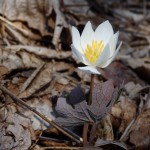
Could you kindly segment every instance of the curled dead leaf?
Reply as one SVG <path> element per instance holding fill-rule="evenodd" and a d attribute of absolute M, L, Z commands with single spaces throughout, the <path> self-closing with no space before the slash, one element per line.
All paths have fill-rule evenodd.
<path fill-rule="evenodd" d="M 141 150 L 146 150 L 150 148 L 150 109 L 146 110 L 148 111 L 144 111 L 141 115 L 139 115 L 134 124 L 131 130 L 130 138 L 130 142 L 134 144 L 135 144 L 136 148 L 136 149 Z"/>
<path fill-rule="evenodd" d="M 150 83 L 150 77 L 149 79 L 150 75 L 150 57 L 145 57 L 143 58 L 129 59 L 126 63 L 139 74 L 140 78 L 141 76 L 142 78 Z"/>
<path fill-rule="evenodd" d="M 120 102 L 119 102 L 112 107 L 111 113 L 112 115 L 115 119 L 113 121 L 113 125 L 117 126 L 118 129 L 119 127 L 119 132 L 123 132 L 126 128 L 130 122 L 136 115 L 137 106 L 136 106 L 135 102 L 130 100 L 130 99 L 127 98 L 122 96 L 120 99 Z"/>
<path fill-rule="evenodd" d="M 31 68 L 35 68 L 41 64 L 42 64 L 43 61 L 38 58 L 33 54 L 27 53 L 29 52 L 21 51 L 13 51 L 10 49 L 1 48 L 0 51 L 0 61 L 1 65 L 6 67 L 9 71 L 11 71 L 15 69 Z"/>
<path fill-rule="evenodd" d="M 1 14 L 10 20 L 7 20 L 1 16 L 0 19 L 1 20 L 3 21 L 6 28 L 11 34 L 18 41 L 23 44 L 31 44 L 31 42 L 28 38 L 32 39 L 39 40 L 41 36 L 45 36 L 49 35 L 50 36 L 53 34 L 52 41 L 52 43 L 56 46 L 54 47 L 58 47 L 59 39 L 62 32 L 63 27 L 67 27 L 68 25 L 64 17 L 59 8 L 60 8 L 60 1 L 50 0 L 45 0 L 41 2 L 40 0 L 36 1 L 24 0 L 19 1 L 17 0 L 12 0 L 11 3 L 7 0 L 6 1 L 2 0 L 0 0 L 1 5 L 0 6 L 0 14 Z M 53 30 L 54 34 L 49 32 L 49 30 L 53 25 L 52 21 L 52 17 L 51 15 L 54 11 L 57 17 L 53 18 L 56 22 L 55 21 L 55 26 Z M 8 21 L 11 20 L 12 22 Z"/>
<path fill-rule="evenodd" d="M 31 128 L 29 119 L 22 117 L 24 116 L 19 115 L 16 113 L 8 112 L 6 119 L 3 123 L 1 121 L 0 128 L 1 128 L 0 133 L 0 149 L 28 149 L 31 145 L 31 137 L 30 128 L 29 130 L 30 126 Z M 7 110 L 5 108 L 1 108 L 6 110 L 1 111 L 2 114 L 2 112 L 5 113 L 3 111 L 7 112 Z M 4 118 L 1 119 L 4 120 Z"/>

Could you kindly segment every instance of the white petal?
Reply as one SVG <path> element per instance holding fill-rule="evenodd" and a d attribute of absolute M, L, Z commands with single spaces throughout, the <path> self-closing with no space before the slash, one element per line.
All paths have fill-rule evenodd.
<path fill-rule="evenodd" d="M 94 36 L 96 40 L 100 41 L 101 39 L 104 43 L 104 45 L 107 44 L 113 34 L 114 34 L 112 26 L 109 22 L 108 20 L 104 22 L 99 25 L 95 31 L 95 36 Z"/>
<path fill-rule="evenodd" d="M 72 27 L 72 39 L 74 47 L 80 51 L 82 54 L 81 41 L 80 34 L 78 30 L 74 27 Z"/>
<path fill-rule="evenodd" d="M 78 58 L 82 63 L 83 61 L 82 53 L 72 44 L 71 43 L 71 48 L 74 55 L 75 53 L 76 58 L 77 56 Z"/>
<path fill-rule="evenodd" d="M 110 57 L 112 57 L 116 49 L 117 41 L 118 41 L 119 31 L 113 35 L 110 39 L 109 43 L 110 49 Z"/>
<path fill-rule="evenodd" d="M 107 61 L 110 57 L 110 51 L 108 43 L 104 48 L 98 59 L 96 63 L 96 66 L 101 67 L 101 65 Z"/>
<path fill-rule="evenodd" d="M 84 57 L 86 57 L 77 49 L 76 48 L 73 44 L 71 44 L 71 48 L 73 53 L 79 60 L 80 61 L 86 65 L 90 65 L 89 64 Z"/>
<path fill-rule="evenodd" d="M 102 68 L 104 68 L 108 66 L 115 58 L 119 51 L 122 44 L 122 42 L 120 42 L 120 43 L 116 50 L 114 54 L 107 62 L 102 65 Z"/>
<path fill-rule="evenodd" d="M 81 36 L 81 45 L 83 49 L 85 49 L 87 45 L 87 44 L 91 44 L 94 33 L 93 29 L 92 28 L 91 22 L 89 21 L 88 21 L 84 28 L 82 33 Z"/>
<path fill-rule="evenodd" d="M 95 74 L 100 74 L 100 73 L 95 67 L 91 66 L 88 66 L 84 67 L 78 67 L 79 69 L 84 71 L 88 73 Z"/>

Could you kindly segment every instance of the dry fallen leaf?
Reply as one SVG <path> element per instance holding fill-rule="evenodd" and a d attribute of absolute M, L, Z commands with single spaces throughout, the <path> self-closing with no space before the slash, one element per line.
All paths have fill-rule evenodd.
<path fill-rule="evenodd" d="M 150 77 L 149 79 L 150 75 L 150 57 L 146 57 L 142 58 L 139 58 L 126 60 L 128 61 L 126 63 L 133 69 L 138 73 L 136 74 L 140 74 L 138 75 L 143 78 L 145 80 L 149 82 L 150 82 Z"/>
<path fill-rule="evenodd" d="M 95 146 L 103 148 L 105 150 L 105 149 L 108 150 L 113 150 L 111 149 L 116 150 L 128 150 L 128 146 L 124 143 L 119 141 L 105 140 L 103 140 L 99 138 L 96 142 L 95 145 Z"/>
<path fill-rule="evenodd" d="M 130 98 L 132 98 L 136 96 L 139 91 L 143 88 L 140 84 L 136 84 L 133 82 L 127 82 L 129 83 L 125 84 L 125 89 L 127 93 L 127 96 L 128 94 Z"/>
<path fill-rule="evenodd" d="M 134 101 L 131 101 L 131 100 L 127 98 L 122 96 L 121 98 L 120 96 L 120 102 L 119 102 L 112 107 L 111 113 L 114 118 L 113 123 L 113 125 L 117 127 L 118 129 L 119 127 L 119 132 L 123 132 L 126 128 L 132 119 L 135 117 L 136 113 L 137 107 Z M 117 120 L 119 120 L 119 124 L 118 122 Z"/>
<path fill-rule="evenodd" d="M 42 1 L 38 0 L 39 1 L 30 1 L 22 0 L 20 1 L 16 0 L 12 0 L 10 3 L 9 0 L 1 0 L 0 3 L 1 3 L 0 8 L 0 13 L 7 17 L 9 19 L 13 21 L 19 20 L 23 22 L 27 22 L 29 27 L 32 28 L 40 30 L 41 34 L 43 34 L 45 29 L 45 26 L 46 16 L 50 15 L 51 12 L 53 8 L 53 1 L 46 0 Z"/>
<path fill-rule="evenodd" d="M 118 61 L 116 61 L 112 63 L 106 68 L 104 69 L 106 70 L 102 70 L 102 76 L 107 79 L 111 78 L 114 82 L 115 85 L 119 85 L 123 83 L 127 83 L 131 81 L 135 83 L 140 83 L 138 84 L 143 85 L 145 84 L 144 81 L 141 80 L 134 72 Z"/>
<path fill-rule="evenodd" d="M 50 100 L 48 96 L 41 96 L 43 97 L 36 98 L 32 98 L 32 100 L 26 103 L 30 106 L 36 109 L 36 110 L 49 118 L 50 118 L 54 120 L 55 117 L 52 114 L 53 110 L 52 109 L 52 105 Z M 28 110 L 24 110 L 22 111 L 24 115 L 29 117 L 32 123 L 32 126 L 34 130 L 43 130 L 48 128 L 49 126 L 49 124 L 44 121 L 39 117 L 32 112 L 33 111 Z"/>
<path fill-rule="evenodd" d="M 5 67 L 10 71 L 14 70 L 15 69 L 31 68 L 35 68 L 41 64 L 43 63 L 43 61 L 35 56 L 34 54 L 31 54 L 27 52 L 20 50 L 22 51 L 13 51 L 9 49 L 1 48 L 0 49 L 0 64 Z"/>
<path fill-rule="evenodd" d="M 4 66 L 0 66 L 0 80 L 2 80 L 3 79 L 5 75 L 9 73 L 8 69 Z"/>
<path fill-rule="evenodd" d="M 142 15 L 144 14 L 140 14 L 134 13 L 125 9 L 115 9 L 114 12 L 116 14 L 124 17 L 128 20 L 131 20 L 135 22 L 138 22 L 142 20 L 144 16 Z"/>
<path fill-rule="evenodd" d="M 45 94 L 48 93 L 52 93 L 51 89 L 55 88 L 57 87 L 50 87 L 50 90 L 48 87 L 49 87 L 48 84 L 50 85 L 51 81 L 55 80 L 57 82 L 58 79 L 60 83 L 61 81 L 62 83 L 63 76 L 62 78 L 59 74 L 57 78 L 56 72 L 57 72 L 61 71 L 60 72 L 65 70 L 68 71 L 71 67 L 72 69 L 72 65 L 70 64 L 69 64 L 62 62 L 54 62 L 54 63 L 49 62 L 45 64 L 39 71 L 34 78 L 30 83 L 28 87 L 21 93 L 20 93 L 19 97 L 21 98 L 25 98 L 29 97 L 34 94 L 41 95 L 43 91 L 41 89 L 40 93 L 39 90 L 46 86 L 47 86 L 47 88 L 49 89 L 46 89 Z M 68 80 L 66 79 L 65 81 L 67 82 Z M 56 79 L 53 78 L 56 77 Z M 61 82 L 60 84 L 62 84 Z M 34 72 L 33 73 L 34 75 Z M 63 87 L 64 89 L 64 86 Z"/>
<path fill-rule="evenodd" d="M 40 0 L 36 1 L 24 0 L 19 1 L 15 0 L 12 0 L 11 3 L 8 1 L 0 0 L 1 5 L 0 6 L 0 13 L 8 19 L 1 17 L 0 18 L 3 22 L 3 25 L 8 31 L 5 32 L 11 33 L 11 36 L 21 43 L 24 44 L 30 44 L 34 42 L 28 39 L 41 40 L 41 36 L 51 36 L 53 35 L 51 43 L 52 43 L 58 48 L 59 39 L 62 32 L 63 27 L 68 27 L 68 25 L 61 11 L 60 10 L 60 1 L 50 0 L 45 0 L 41 2 Z M 54 17 L 54 12 L 56 15 L 55 19 Z M 50 33 L 50 30 L 54 30 L 52 31 Z M 11 20 L 12 22 L 8 21 Z"/>
<path fill-rule="evenodd" d="M 100 139 L 103 140 L 101 139 L 106 140 L 114 140 L 114 137 L 112 125 L 110 117 L 110 115 L 107 115 L 106 118 L 104 118 L 98 123 L 96 132 L 96 136 Z"/>
<path fill-rule="evenodd" d="M 1 115 L 3 122 L 0 123 L 0 129 L 1 127 L 0 134 L 0 149 L 13 149 L 17 150 L 24 149 L 28 149 L 31 145 L 31 138 L 30 127 L 30 123 L 29 119 L 26 118 L 22 116 L 17 114 L 18 113 L 12 113 L 11 111 L 7 112 L 7 111 L 9 111 L 4 108 L 2 108 L 1 111 Z M 2 113 L 5 114 L 7 114 L 7 116 L 2 115 Z"/>
<path fill-rule="evenodd" d="M 139 109 L 139 111 L 138 109 L 139 113 L 143 111 L 144 110 L 146 110 L 150 108 L 150 86 L 146 86 L 148 87 L 144 87 L 140 92 L 139 90 L 139 95 L 138 95 L 140 100 Z"/>
<path fill-rule="evenodd" d="M 8 46 L 4 48 L 9 49 L 15 51 L 21 51 L 22 49 L 30 53 L 34 53 L 34 54 L 39 56 L 43 58 L 47 58 L 54 59 L 52 58 L 59 59 L 63 59 L 68 58 L 72 56 L 72 53 L 69 51 L 63 52 L 65 51 L 57 51 L 54 49 L 49 49 L 45 47 L 30 46 L 19 45 L 15 46 Z"/>
<path fill-rule="evenodd" d="M 143 112 L 143 113 L 139 115 L 134 124 L 131 130 L 130 138 L 130 142 L 134 144 L 135 144 L 136 148 L 136 149 L 141 150 L 146 150 L 146 149 L 148 150 L 150 147 L 150 109 L 147 110 Z"/>

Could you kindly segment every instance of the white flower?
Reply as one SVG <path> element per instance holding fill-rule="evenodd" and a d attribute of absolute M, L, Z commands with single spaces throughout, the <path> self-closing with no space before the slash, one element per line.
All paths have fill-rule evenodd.
<path fill-rule="evenodd" d="M 80 61 L 86 65 L 88 66 L 84 67 L 79 67 L 79 69 L 83 70 L 90 73 L 96 74 L 100 74 L 100 72 L 95 68 L 97 67 L 104 68 L 108 66 L 114 59 L 118 52 L 122 43 L 121 41 L 119 45 L 116 50 L 116 46 L 117 44 L 119 33 L 119 31 L 114 34 L 113 28 L 109 22 L 110 21 L 106 21 L 99 25 L 95 31 L 95 33 L 93 30 L 90 21 L 88 21 L 81 35 L 81 37 L 78 30 L 74 27 L 72 27 L 72 38 L 73 42 L 71 46 L 73 53 L 78 57 Z"/>

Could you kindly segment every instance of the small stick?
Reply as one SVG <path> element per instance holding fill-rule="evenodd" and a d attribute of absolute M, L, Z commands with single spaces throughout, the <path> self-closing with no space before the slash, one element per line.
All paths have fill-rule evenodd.
<path fill-rule="evenodd" d="M 37 115 L 47 122 L 54 127 L 59 131 L 66 135 L 67 136 L 74 141 L 80 144 L 81 142 L 82 144 L 82 138 L 81 138 L 77 135 L 73 133 L 68 131 L 67 129 L 67 131 L 61 127 L 51 119 L 45 116 L 39 112 L 34 108 L 30 107 L 30 106 L 20 99 L 16 97 L 16 96 L 3 86 L 1 85 L 0 84 L 0 88 L 3 92 L 11 97 L 13 101 L 19 104 L 22 104 L 19 106 L 24 107 L 25 107 L 32 111 Z"/>
<path fill-rule="evenodd" d="M 0 23 L 1 21 L 8 25 L 12 28 L 19 32 L 20 32 L 24 35 L 28 37 L 33 37 L 33 39 L 38 39 L 36 37 L 34 38 L 32 33 L 29 33 L 27 30 L 17 26 L 13 23 L 7 19 L 1 16 L 0 17 Z"/>
<path fill-rule="evenodd" d="M 55 146 L 53 147 L 44 147 L 39 149 L 44 150 L 61 150 L 59 149 L 66 150 L 83 150 L 85 148 L 81 147 L 58 147 L 60 146 L 56 147 Z"/>
<path fill-rule="evenodd" d="M 87 146 L 87 135 L 89 124 L 87 123 L 85 123 L 83 127 L 83 131 L 82 135 L 83 139 L 83 145 L 84 147 Z"/>
<path fill-rule="evenodd" d="M 127 137 L 131 130 L 130 130 L 134 123 L 136 119 L 135 117 L 129 124 L 123 133 L 119 140 L 120 141 L 124 141 L 126 137 Z"/>
<path fill-rule="evenodd" d="M 29 86 L 37 75 L 43 67 L 45 64 L 46 63 L 41 63 L 43 64 L 39 66 L 31 75 L 25 82 L 20 90 L 20 94 L 21 93 L 29 87 Z"/>

